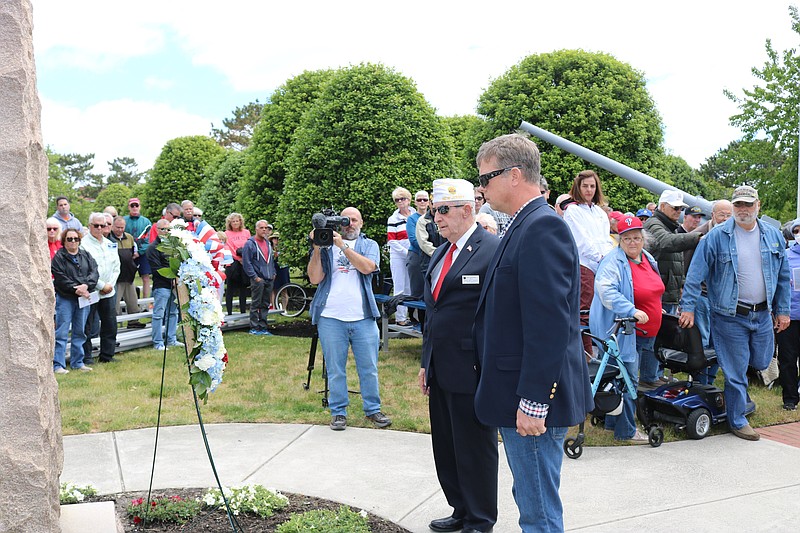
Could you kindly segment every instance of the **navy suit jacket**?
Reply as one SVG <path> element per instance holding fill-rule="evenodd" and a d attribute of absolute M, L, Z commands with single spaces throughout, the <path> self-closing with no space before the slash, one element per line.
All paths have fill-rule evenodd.
<path fill-rule="evenodd" d="M 529 203 L 518 215 L 506 232 L 489 267 L 475 319 L 475 341 L 480 364 L 480 374 L 475 403 L 477 418 L 486 425 L 516 428 L 516 414 L 520 398 L 550 405 L 546 422 L 548 426 L 571 426 L 582 422 L 593 406 L 587 366 L 583 352 L 579 322 L 580 277 L 578 252 L 570 231 L 562 219 L 549 208 L 542 196 Z"/>
<path fill-rule="evenodd" d="M 431 276 L 434 269 L 444 258 L 452 243 L 447 242 L 435 250 L 425 277 L 424 299 L 426 304 L 426 323 L 421 366 L 426 369 L 426 384 L 434 378 L 442 389 L 452 393 L 475 394 L 478 378 L 476 365 L 477 359 L 472 335 L 473 321 L 478 302 L 485 280 L 487 268 L 500 242 L 498 238 L 478 226 L 465 244 L 444 279 L 437 300 L 433 301 L 432 292 L 433 287 Z"/>

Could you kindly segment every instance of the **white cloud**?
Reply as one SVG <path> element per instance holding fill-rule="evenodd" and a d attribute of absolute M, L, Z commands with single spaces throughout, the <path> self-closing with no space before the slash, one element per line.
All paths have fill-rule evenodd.
<path fill-rule="evenodd" d="M 39 0 L 35 3 L 36 51 L 44 57 L 43 64 L 56 60 L 101 68 L 128 58 L 163 52 L 166 40 L 173 38 L 196 65 L 211 67 L 227 80 L 235 93 L 268 92 L 303 70 L 345 66 L 365 61 L 381 62 L 414 79 L 422 93 L 441 114 L 472 114 L 482 91 L 497 77 L 527 55 L 566 48 L 607 52 L 644 73 L 665 125 L 666 147 L 695 166 L 740 135 L 727 121 L 737 108 L 721 93 L 725 87 L 738 93 L 756 83 L 749 70 L 765 62 L 764 41 L 771 37 L 778 51 L 797 45 L 785 0 L 762 0 L 756 8 L 740 8 L 726 0 L 655 2 L 624 0 L 608 3 L 585 0 L 546 3 L 499 0 L 489 3 L 470 0 L 460 2 L 408 0 L 404 2 L 379 2 L 360 0 L 339 3 L 310 0 L 301 4 L 240 0 L 230 0 L 222 4 L 208 0 L 141 0 L 135 4 L 102 0 Z M 150 80 L 155 85 L 167 80 Z"/>
<path fill-rule="evenodd" d="M 186 135 L 206 135 L 210 129 L 210 119 L 171 108 L 165 104 L 127 100 L 103 101 L 84 109 L 68 106 L 52 100 L 42 99 L 42 126 L 44 143 L 59 153 L 95 153 L 95 172 L 108 173 L 107 162 L 117 157 L 127 156 L 135 158 L 141 171 L 150 169 L 167 140 Z"/>

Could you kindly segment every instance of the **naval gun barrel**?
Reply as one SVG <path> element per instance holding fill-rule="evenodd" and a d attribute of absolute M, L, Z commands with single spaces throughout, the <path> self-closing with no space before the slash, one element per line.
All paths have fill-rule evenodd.
<path fill-rule="evenodd" d="M 708 217 L 711 212 L 711 202 L 702 198 L 691 195 L 677 188 L 584 147 L 548 131 L 523 121 L 520 128 L 538 138 L 610 172 L 652 192 L 658 196 L 665 190 L 676 190 L 683 193 L 685 202 L 689 205 L 698 205 Z"/>

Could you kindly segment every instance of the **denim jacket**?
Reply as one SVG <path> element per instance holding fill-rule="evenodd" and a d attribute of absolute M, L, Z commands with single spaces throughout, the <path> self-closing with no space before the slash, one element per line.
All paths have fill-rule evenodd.
<path fill-rule="evenodd" d="M 800 287 L 794 287 L 794 279 L 792 275 L 791 280 L 791 309 L 790 320 L 800 320 Z M 800 268 L 800 245 L 794 244 L 786 250 L 786 255 L 789 265 L 790 271 L 796 268 Z"/>
<path fill-rule="evenodd" d="M 330 247 L 326 249 L 320 249 L 322 265 L 324 276 L 318 287 L 310 307 L 312 323 L 316 325 L 321 314 L 325 307 L 331 287 L 331 267 L 333 260 L 333 251 Z M 372 290 L 372 279 L 373 273 L 366 275 L 359 273 L 359 277 L 364 311 L 364 318 L 379 318 L 380 314 Z M 377 272 L 379 267 L 380 257 L 379 247 L 375 241 L 367 238 L 361 233 L 356 241 L 354 248 L 355 252 L 375 262 Z"/>
<path fill-rule="evenodd" d="M 737 269 L 738 265 L 738 254 L 734 234 L 735 220 L 733 217 L 724 223 L 717 226 L 702 239 L 695 253 L 688 272 L 680 305 L 683 311 L 695 312 L 697 299 L 701 292 L 701 282 L 706 281 L 709 303 L 713 311 L 728 316 L 735 316 L 739 292 Z M 785 240 L 779 230 L 757 219 L 760 235 L 760 247 L 762 266 L 766 288 L 768 308 L 772 314 L 789 316 L 790 312 L 790 269 L 784 252 Z"/>
<path fill-rule="evenodd" d="M 589 314 L 590 330 L 593 334 L 601 338 L 607 338 L 614 326 L 614 318 L 633 316 L 636 310 L 634 303 L 634 292 L 631 268 L 626 253 L 620 248 L 615 248 L 602 259 L 598 267 L 595 277 L 595 291 Z M 634 362 L 637 356 L 636 345 L 636 333 L 629 335 L 619 334 L 617 338 L 621 357 L 624 362 Z M 657 262 L 649 252 L 643 250 L 643 257 L 647 259 L 657 274 L 658 272 Z"/>

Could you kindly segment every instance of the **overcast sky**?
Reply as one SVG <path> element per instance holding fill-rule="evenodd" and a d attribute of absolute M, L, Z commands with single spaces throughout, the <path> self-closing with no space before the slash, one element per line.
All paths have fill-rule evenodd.
<path fill-rule="evenodd" d="M 105 0 L 34 0 L 34 37 L 44 141 L 58 153 L 96 153 L 96 171 L 108 172 L 105 162 L 119 156 L 135 157 L 141 171 L 150 168 L 166 141 L 184 135 L 209 134 L 212 122 L 218 126 L 235 108 L 258 98 L 263 104 L 274 89 L 303 70 L 340 67 L 367 61 L 382 63 L 413 79 L 426 99 L 442 115 L 474 113 L 478 97 L 492 81 L 528 55 L 575 48 L 608 53 L 642 72 L 664 122 L 666 148 L 695 167 L 741 134 L 727 122 L 738 108 L 722 94 L 726 88 L 739 95 L 757 82 L 750 70 L 766 62 L 765 41 L 769 37 L 778 51 L 797 46 L 800 37 L 792 31 L 787 2 L 774 0 L 744 1 L 542 1 L 341 1 L 274 2 L 263 0 L 139 0 L 133 3 Z"/>

